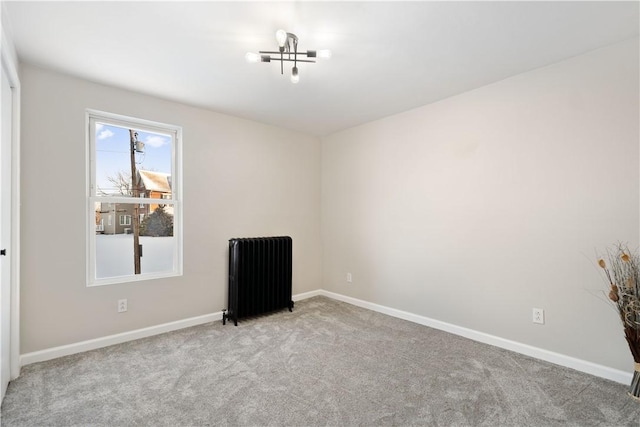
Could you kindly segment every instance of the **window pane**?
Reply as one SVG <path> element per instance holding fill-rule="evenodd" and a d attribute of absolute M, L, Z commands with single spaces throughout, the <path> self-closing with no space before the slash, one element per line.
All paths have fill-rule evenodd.
<path fill-rule="evenodd" d="M 95 162 L 96 196 L 134 196 L 136 192 L 138 197 L 171 198 L 171 182 L 173 141 L 171 134 L 154 133 L 133 129 L 129 129 L 106 123 L 96 122 L 95 129 Z M 132 168 L 136 177 L 136 187 L 132 187 Z M 132 165 L 132 151 L 134 155 Z"/>
<path fill-rule="evenodd" d="M 141 247 L 140 266 L 141 274 L 171 272 L 175 270 L 177 249 L 177 241 L 174 235 L 173 214 L 175 206 L 170 204 L 130 203 L 106 203 L 96 203 L 96 224 L 102 224 L 102 227 L 96 227 L 96 278 L 100 279 L 112 277 L 134 275 L 134 248 L 133 219 L 136 214 L 142 219 L 139 226 L 139 243 Z"/>

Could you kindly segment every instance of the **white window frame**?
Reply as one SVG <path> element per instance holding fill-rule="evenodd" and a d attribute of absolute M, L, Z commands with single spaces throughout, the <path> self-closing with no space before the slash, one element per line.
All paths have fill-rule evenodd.
<path fill-rule="evenodd" d="M 179 276 L 183 274 L 182 180 L 182 127 L 95 110 L 87 109 L 85 114 L 86 124 L 86 169 L 87 219 L 87 254 L 86 258 L 87 286 L 97 286 Z M 95 202 L 106 202 L 106 197 L 97 195 L 95 154 L 96 146 L 96 122 L 110 124 L 124 128 L 155 133 L 168 134 L 172 136 L 172 197 L 165 202 L 174 206 L 173 235 L 176 240 L 174 251 L 172 270 L 163 272 L 145 273 L 105 278 L 96 278 L 96 235 Z M 135 201 L 130 197 L 109 196 L 108 202 L 131 204 Z M 157 204 L 158 199 L 140 197 L 136 202 L 140 203 Z M 111 215 L 109 215 L 109 225 L 111 225 Z"/>
<path fill-rule="evenodd" d="M 130 215 L 124 214 L 126 215 L 120 215 L 119 221 L 119 225 L 122 226 L 130 226 L 132 222 L 132 216 Z"/>

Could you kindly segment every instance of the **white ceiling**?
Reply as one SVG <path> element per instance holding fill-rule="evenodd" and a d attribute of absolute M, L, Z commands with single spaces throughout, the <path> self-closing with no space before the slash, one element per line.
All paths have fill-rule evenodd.
<path fill-rule="evenodd" d="M 638 35 L 639 2 L 249 2 L 4 2 L 19 60 L 102 83 L 320 136 L 420 106 Z M 277 63 L 247 63 L 243 57 L 247 51 L 276 50 L 275 31 L 280 28 L 299 35 L 299 50 L 329 48 L 333 53 L 332 59 L 300 65 L 300 84 L 291 84 L 286 67 L 282 77 Z"/>

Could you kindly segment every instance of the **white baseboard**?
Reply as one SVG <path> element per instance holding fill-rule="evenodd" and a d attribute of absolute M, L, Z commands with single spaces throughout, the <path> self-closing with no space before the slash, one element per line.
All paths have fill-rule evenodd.
<path fill-rule="evenodd" d="M 222 311 L 181 320 L 135 330 L 80 342 L 42 350 L 20 355 L 20 365 L 23 366 L 33 363 L 45 361 L 69 355 L 88 351 L 164 333 L 184 328 L 198 325 L 222 319 Z"/>
<path fill-rule="evenodd" d="M 28 353 L 20 355 L 20 367 L 33 363 L 45 361 L 65 356 L 97 349 L 172 331 L 215 321 L 222 320 L 222 312 L 217 312 L 204 315 L 144 328 L 103 337 Z M 316 290 L 291 296 L 294 301 L 298 301 L 316 296 L 321 295 L 321 290 Z"/>
<path fill-rule="evenodd" d="M 292 298 L 294 302 L 302 300 L 321 295 L 323 295 L 323 291 L 319 289 L 317 290 L 311 291 L 299 294 L 293 295 Z"/>
<path fill-rule="evenodd" d="M 566 367 L 624 384 L 630 384 L 633 374 L 569 356 L 528 345 L 441 321 L 357 299 L 332 292 L 321 290 L 318 294 L 334 299 L 394 317 L 430 327 L 460 336 L 508 350 Z"/>
<path fill-rule="evenodd" d="M 320 295 L 391 316 L 444 331 L 470 339 L 519 353 L 623 384 L 630 384 L 633 374 L 554 352 L 513 341 L 463 327 L 407 312 L 328 291 L 320 289 L 295 295 L 291 299 L 298 301 Z M 205 323 L 221 320 L 222 312 L 208 314 L 94 339 L 24 354 L 20 356 L 20 366 L 52 359 L 105 347 Z"/>

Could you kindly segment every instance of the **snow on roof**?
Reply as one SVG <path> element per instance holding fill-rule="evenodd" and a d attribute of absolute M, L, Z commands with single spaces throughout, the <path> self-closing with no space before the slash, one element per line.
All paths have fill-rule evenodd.
<path fill-rule="evenodd" d="M 140 170 L 138 172 L 142 180 L 144 186 L 147 190 L 151 191 L 155 191 L 163 193 L 171 193 L 171 175 L 166 173 Z"/>

